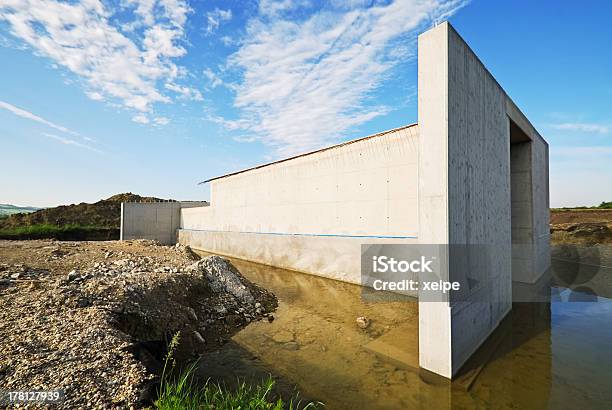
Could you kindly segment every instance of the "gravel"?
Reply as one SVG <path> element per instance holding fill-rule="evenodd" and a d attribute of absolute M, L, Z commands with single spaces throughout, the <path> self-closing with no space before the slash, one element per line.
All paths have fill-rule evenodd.
<path fill-rule="evenodd" d="M 190 248 L 182 246 L 161 246 L 151 241 L 71 242 L 43 241 L 0 241 L 0 383 L 3 390 L 36 390 L 63 389 L 66 397 L 60 408 L 139 408 L 151 403 L 145 392 L 155 381 L 164 347 L 174 333 L 182 332 L 178 356 L 187 359 L 194 358 L 206 351 L 217 349 L 239 330 L 254 320 L 273 320 L 271 313 L 277 306 L 274 295 L 246 280 L 230 262 L 217 256 L 195 261 L 198 257 Z"/>

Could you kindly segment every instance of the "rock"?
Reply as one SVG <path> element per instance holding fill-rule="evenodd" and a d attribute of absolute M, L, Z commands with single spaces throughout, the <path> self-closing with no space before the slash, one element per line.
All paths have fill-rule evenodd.
<path fill-rule="evenodd" d="M 298 343 L 294 341 L 290 342 L 288 342 L 283 344 L 283 347 L 284 349 L 294 351 L 299 350 L 300 347 Z"/>
<path fill-rule="evenodd" d="M 67 276 L 67 280 L 70 282 L 80 277 L 79 273 L 75 270 L 73 270 L 69 272 Z"/>
<path fill-rule="evenodd" d="M 269 314 L 267 317 L 269 323 L 270 321 L 270 323 L 274 321 L 275 318 L 274 317 L 272 314 Z"/>
<path fill-rule="evenodd" d="M 235 267 L 227 260 L 218 256 L 211 256 L 196 262 L 198 268 L 210 282 L 211 289 L 217 293 L 228 292 L 245 303 L 254 303 L 254 298 L 249 289 L 243 284 Z"/>
<path fill-rule="evenodd" d="M 261 307 L 261 303 L 260 302 L 256 302 L 255 304 L 255 308 L 257 309 Z"/>
<path fill-rule="evenodd" d="M 186 307 L 188 308 L 186 309 L 188 313 L 189 318 L 193 320 L 194 321 L 198 321 L 198 317 L 194 309 L 190 307 Z"/>
<path fill-rule="evenodd" d="M 205 344 L 205 340 L 201 334 L 197 331 L 194 331 L 193 333 L 194 337 L 199 343 L 204 344 Z"/>
<path fill-rule="evenodd" d="M 89 306 L 91 305 L 91 301 L 89 298 L 85 297 L 80 297 L 76 302 L 76 307 L 80 308 L 84 308 Z"/>
<path fill-rule="evenodd" d="M 20 278 L 20 276 L 21 276 L 19 272 L 15 273 L 14 273 L 10 275 L 10 278 L 15 280 Z"/>
<path fill-rule="evenodd" d="M 192 250 L 191 247 L 187 246 L 184 246 L 183 249 L 184 254 L 190 259 L 196 261 L 201 259 L 200 255 L 199 255 Z"/>
<path fill-rule="evenodd" d="M 356 319 L 356 321 L 358 326 L 362 329 L 366 329 L 370 325 L 370 321 L 367 317 L 363 316 L 361 316 Z"/>

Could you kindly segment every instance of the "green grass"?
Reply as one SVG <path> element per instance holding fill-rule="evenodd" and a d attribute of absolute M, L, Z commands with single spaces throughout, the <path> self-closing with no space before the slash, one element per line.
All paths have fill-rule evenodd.
<path fill-rule="evenodd" d="M 232 410 L 236 409 L 245 410 L 273 410 L 296 409 L 315 409 L 321 403 L 309 403 L 303 406 L 299 401 L 294 402 L 293 398 L 288 404 L 281 399 L 274 400 L 270 398 L 274 382 L 270 377 L 260 385 L 251 386 L 242 381 L 235 389 L 229 389 L 219 384 L 208 381 L 202 386 L 197 386 L 194 382 L 194 372 L 198 363 L 190 365 L 176 377 L 171 376 L 175 363 L 173 356 L 180 337 L 178 332 L 173 338 L 170 344 L 168 353 L 165 360 L 157 399 L 154 404 L 156 408 L 163 410 L 192 410 L 201 409 Z"/>
<path fill-rule="evenodd" d="M 551 211 L 557 212 L 562 211 L 575 210 L 579 211 L 580 210 L 605 210 L 612 209 L 612 201 L 610 202 L 602 202 L 600 205 L 596 206 L 587 206 L 569 207 L 555 208 L 551 208 Z"/>
<path fill-rule="evenodd" d="M 59 226 L 48 224 L 37 224 L 35 225 L 23 226 L 4 228 L 0 229 L 0 239 L 30 239 L 53 238 L 67 240 L 106 239 L 112 239 L 115 229 L 99 226 L 71 224 Z"/>

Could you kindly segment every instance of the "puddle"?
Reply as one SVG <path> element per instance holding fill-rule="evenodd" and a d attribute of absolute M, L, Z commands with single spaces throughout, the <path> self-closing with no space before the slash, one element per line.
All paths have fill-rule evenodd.
<path fill-rule="evenodd" d="M 566 302 L 584 293 L 563 288 L 552 288 L 552 302 L 514 303 L 512 312 L 504 322 L 480 364 L 467 366 L 467 375 L 452 383 L 406 364 L 417 351 L 418 302 L 414 301 L 368 303 L 362 300 L 359 286 L 238 260 L 231 260 L 245 277 L 275 293 L 280 303 L 272 324 L 265 321 L 253 323 L 235 335 L 230 343 L 220 350 L 203 357 L 199 374 L 231 385 L 239 377 L 256 383 L 270 373 L 278 377 L 281 392 L 287 394 L 295 386 L 304 398 L 320 400 L 332 409 L 370 409 L 478 407 L 509 408 L 605 408 L 612 402 L 612 350 L 612 299 L 590 294 L 585 302 Z M 413 346 L 404 350 L 406 360 L 394 361 L 393 346 Z M 372 320 L 367 329 L 361 329 L 355 321 L 362 315 Z M 555 269 L 566 269 L 563 264 L 555 263 Z M 601 271 L 599 275 L 612 275 L 612 271 Z"/>

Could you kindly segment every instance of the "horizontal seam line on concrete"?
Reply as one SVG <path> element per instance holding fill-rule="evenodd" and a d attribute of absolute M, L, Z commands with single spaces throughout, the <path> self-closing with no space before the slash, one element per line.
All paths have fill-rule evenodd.
<path fill-rule="evenodd" d="M 190 231 L 209 232 L 232 233 L 255 234 L 270 235 L 293 236 L 309 236 L 332 237 L 338 237 L 361 238 L 377 238 L 400 239 L 415 239 L 419 237 L 415 236 L 401 236 L 379 235 L 355 235 L 333 234 L 322 234 L 300 233 L 289 233 L 267 232 L 236 231 L 207 230 L 203 229 L 199 229 L 179 228 L 179 230 Z"/>

